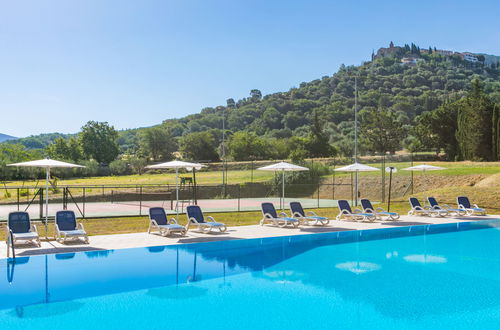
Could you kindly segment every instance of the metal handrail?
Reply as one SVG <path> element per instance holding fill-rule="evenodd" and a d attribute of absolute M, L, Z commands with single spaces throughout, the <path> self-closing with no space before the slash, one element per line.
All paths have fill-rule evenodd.
<path fill-rule="evenodd" d="M 13 235 L 13 233 L 11 229 L 9 229 L 9 234 L 7 244 L 7 258 L 9 258 L 9 244 L 12 251 L 12 258 L 14 259 L 16 258 L 15 251 Z"/>

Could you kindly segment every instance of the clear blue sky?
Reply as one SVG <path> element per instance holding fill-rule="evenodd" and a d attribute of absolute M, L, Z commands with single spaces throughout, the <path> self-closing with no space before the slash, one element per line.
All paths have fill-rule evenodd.
<path fill-rule="evenodd" d="M 453 1 L 316 1 L 312 0 L 252 1 L 235 0 L 221 1 L 199 0 L 158 1 L 136 0 L 0 0 L 0 133 L 21 136 L 55 131 L 67 133 L 76 132 L 89 120 L 108 121 L 119 129 L 154 125 L 166 119 L 199 112 L 202 107 L 224 104 L 226 99 L 246 97 L 252 88 L 260 89 L 264 94 L 286 90 L 303 82 L 333 74 L 341 64 L 359 64 L 370 57 L 371 52 L 393 40 L 396 45 L 413 42 L 422 47 L 435 46 L 442 49 L 478 52 L 500 55 L 500 0 Z"/>

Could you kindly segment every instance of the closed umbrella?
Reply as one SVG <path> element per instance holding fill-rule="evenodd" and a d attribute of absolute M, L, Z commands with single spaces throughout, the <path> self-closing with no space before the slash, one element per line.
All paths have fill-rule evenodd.
<path fill-rule="evenodd" d="M 179 169 L 184 169 L 190 171 L 194 169 L 198 170 L 206 166 L 199 163 L 184 162 L 184 161 L 175 160 L 163 163 L 148 166 L 145 168 L 156 169 L 175 169 L 176 177 L 176 220 L 178 220 L 179 214 L 178 206 L 179 202 L 179 185 L 178 181 L 179 173 Z"/>
<path fill-rule="evenodd" d="M 49 194 L 49 188 L 50 168 L 81 168 L 85 167 L 80 165 L 59 161 L 48 158 L 38 160 L 9 164 L 6 166 L 29 167 L 38 167 L 46 169 L 46 183 L 45 214 L 45 221 L 46 239 L 48 232 L 48 216 Z"/>
<path fill-rule="evenodd" d="M 377 171 L 380 169 L 366 165 L 355 162 L 353 164 L 336 169 L 335 170 L 335 171 L 344 172 L 354 172 L 356 173 L 355 186 L 355 204 L 357 207 L 358 201 L 358 173 L 360 172 Z"/>
<path fill-rule="evenodd" d="M 285 172 L 288 171 L 306 171 L 310 170 L 308 168 L 289 163 L 285 162 L 280 162 L 278 163 L 258 168 L 258 170 L 269 171 L 281 171 L 282 173 L 282 210 L 284 210 L 285 198 Z"/>

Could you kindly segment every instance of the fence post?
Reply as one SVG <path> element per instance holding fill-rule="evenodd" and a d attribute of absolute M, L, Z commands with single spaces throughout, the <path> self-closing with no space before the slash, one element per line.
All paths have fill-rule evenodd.
<path fill-rule="evenodd" d="M 85 187 L 83 187 L 83 196 L 82 201 L 83 207 L 82 205 L 83 213 L 82 211 L 83 215 L 83 218 L 85 218 L 85 208 L 86 200 Z"/>
<path fill-rule="evenodd" d="M 39 198 L 40 210 L 39 214 L 40 212 L 40 219 L 43 219 L 43 203 L 44 205 L 43 189 L 41 188 L 39 188 Z"/>
<path fill-rule="evenodd" d="M 321 185 L 322 184 L 318 183 L 317 194 L 317 208 L 321 207 L 320 206 L 320 189 Z"/>
<path fill-rule="evenodd" d="M 238 184 L 238 212 L 240 212 L 240 206 L 241 190 L 241 186 L 242 185 Z"/>
<path fill-rule="evenodd" d="M 20 209 L 20 190 L 21 189 L 17 188 L 17 211 L 21 210 Z"/>
<path fill-rule="evenodd" d="M 144 187 L 140 186 L 139 191 L 139 206 L 140 210 L 139 211 L 139 215 L 142 216 L 142 192 L 143 188 Z"/>

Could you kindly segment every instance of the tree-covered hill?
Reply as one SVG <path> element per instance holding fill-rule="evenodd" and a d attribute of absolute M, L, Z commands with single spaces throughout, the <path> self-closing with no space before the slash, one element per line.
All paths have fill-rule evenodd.
<path fill-rule="evenodd" d="M 304 82 L 288 91 L 263 96 L 258 89 L 251 90 L 249 97 L 240 100 L 228 99 L 225 105 L 204 108 L 199 113 L 176 119 L 167 119 L 154 127 L 125 130 L 110 134 L 118 145 L 117 151 L 121 158 L 151 160 L 157 161 L 172 158 L 173 152 L 179 151 L 187 158 L 199 160 L 219 160 L 223 153 L 221 146 L 223 119 L 225 115 L 226 143 L 226 157 L 234 160 L 272 158 L 277 159 L 328 156 L 336 154 L 351 156 L 353 148 L 354 120 L 353 114 L 355 89 L 357 85 L 361 142 L 360 152 L 383 153 L 416 146 L 424 149 L 447 150 L 443 144 L 421 141 L 434 139 L 431 131 L 416 130 L 415 127 L 436 127 L 430 119 L 422 123 L 422 115 L 462 99 L 467 95 L 474 80 L 480 81 L 481 92 L 488 97 L 493 107 L 500 102 L 500 57 L 483 54 L 475 54 L 476 62 L 467 61 L 463 53 L 444 52 L 435 49 L 422 50 L 415 45 L 400 47 L 391 44 L 390 48 L 381 48 L 371 60 L 358 66 L 341 66 L 335 74 L 308 82 Z M 74 135 L 52 133 L 15 140 L 29 149 L 42 149 L 48 146 L 46 153 L 59 157 L 58 150 L 69 150 L 80 144 Z M 449 125 L 448 133 L 455 136 L 454 125 Z M 76 155 L 89 159 L 85 152 L 78 151 Z M 62 142 L 56 138 L 67 139 L 67 145 Z M 496 127 L 491 134 L 498 134 Z M 486 113 L 497 113 L 490 109 Z"/>
<path fill-rule="evenodd" d="M 465 95 L 475 77 L 482 81 L 485 91 L 495 103 L 500 103 L 500 68 L 498 62 L 487 65 L 483 63 L 471 63 L 462 59 L 458 56 L 445 56 L 435 53 L 422 54 L 419 49 L 406 49 L 401 47 L 402 51 L 392 55 L 375 59 L 358 66 L 341 66 L 337 73 L 309 82 L 305 82 L 285 92 L 262 96 L 259 90 L 251 90 L 250 97 L 235 101 L 229 98 L 226 105 L 213 108 L 204 108 L 201 112 L 178 119 L 165 120 L 161 126 L 169 129 L 173 136 L 180 136 L 195 132 L 221 130 L 223 113 L 227 116 L 226 128 L 233 132 L 244 130 L 254 132 L 259 136 L 274 138 L 305 137 L 309 135 L 314 112 L 319 116 L 330 142 L 341 151 L 348 152 L 352 149 L 354 92 L 356 76 L 359 99 L 358 106 L 360 113 L 379 108 L 386 108 L 392 110 L 398 115 L 401 125 L 412 125 L 415 117 L 426 111 L 434 110 L 445 102 L 457 100 Z M 417 58 L 415 66 L 401 63 L 403 57 Z"/>

